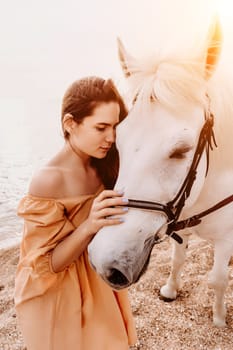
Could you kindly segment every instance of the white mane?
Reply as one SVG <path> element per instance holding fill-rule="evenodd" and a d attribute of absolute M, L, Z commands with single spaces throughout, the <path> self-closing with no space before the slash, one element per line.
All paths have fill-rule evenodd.
<path fill-rule="evenodd" d="M 206 66 L 205 61 L 208 45 L 212 34 L 210 30 L 213 19 L 213 12 L 208 12 L 205 16 L 203 6 L 198 8 L 198 0 L 195 6 L 195 10 L 201 9 L 201 16 L 193 16 L 193 8 L 187 13 L 187 0 L 184 6 L 184 12 L 186 16 L 186 26 L 190 21 L 190 26 L 181 29 L 178 19 L 174 16 L 168 19 L 165 26 L 154 22 L 155 32 L 159 33 L 159 40 L 151 33 L 144 38 L 148 45 L 147 49 L 136 56 L 128 56 L 127 65 L 130 72 L 133 73 L 128 79 L 130 90 L 129 100 L 137 96 L 137 101 L 142 104 L 141 108 L 145 110 L 148 106 L 151 97 L 157 100 L 167 108 L 175 110 L 184 109 L 186 105 L 195 104 L 199 104 L 208 111 L 209 106 L 215 118 L 215 134 L 219 147 L 214 153 L 215 161 L 219 161 L 221 164 L 225 161 L 229 164 L 229 157 L 233 144 L 233 139 L 232 135 L 233 127 L 233 80 L 230 73 L 232 69 L 229 57 L 232 53 L 225 39 L 224 26 L 223 27 L 223 40 L 221 56 L 216 68 L 209 79 L 205 78 L 205 73 L 210 67 Z M 170 31 L 165 27 L 170 23 Z M 180 0 L 178 4 L 184 4 L 184 1 Z M 224 154 L 218 155 L 223 150 Z"/>

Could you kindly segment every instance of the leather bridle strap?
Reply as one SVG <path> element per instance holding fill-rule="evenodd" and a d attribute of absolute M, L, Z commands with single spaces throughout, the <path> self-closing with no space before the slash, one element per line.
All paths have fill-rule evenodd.
<path fill-rule="evenodd" d="M 137 200 L 135 200 L 129 199 L 128 202 L 127 206 L 132 208 L 146 210 L 156 211 L 164 213 L 167 216 L 168 220 L 171 224 L 174 223 L 175 218 L 174 214 L 171 209 L 168 205 L 164 205 L 156 202 Z M 168 231 L 165 233 L 174 239 L 179 243 L 181 244 L 184 240 L 172 230 L 168 233 Z M 156 242 L 156 236 L 155 238 L 155 244 Z M 169 228 L 169 223 L 168 226 Z"/>
<path fill-rule="evenodd" d="M 175 217 L 170 207 L 171 206 L 161 204 L 156 202 L 139 200 L 129 199 L 127 205 L 127 206 L 132 208 L 148 210 L 155 211 L 163 212 L 168 217 L 169 221 L 174 220 L 175 218 Z"/>
<path fill-rule="evenodd" d="M 214 137 L 213 128 L 213 116 L 211 113 L 205 117 L 206 119 L 199 136 L 197 147 L 195 151 L 191 166 L 181 187 L 174 199 L 166 204 L 174 210 L 175 222 L 179 217 L 183 208 L 184 208 L 185 202 L 189 196 L 195 180 L 196 179 L 197 169 L 202 156 L 205 149 L 206 149 L 207 161 L 206 171 L 206 175 L 207 175 L 209 164 L 209 148 L 213 149 L 212 144 L 212 138 L 216 147 L 216 142 Z"/>
<path fill-rule="evenodd" d="M 210 208 L 198 214 L 184 220 L 178 221 L 181 212 L 184 207 L 186 199 L 189 197 L 193 184 L 196 178 L 197 168 L 204 150 L 206 149 L 207 161 L 206 175 L 207 175 L 209 164 L 209 149 L 213 150 L 212 139 L 215 146 L 217 147 L 213 131 L 213 116 L 210 112 L 208 115 L 205 115 L 205 122 L 200 133 L 198 143 L 191 166 L 187 175 L 180 189 L 174 199 L 166 204 L 162 204 L 157 202 L 129 199 L 127 207 L 156 211 L 164 213 L 167 217 L 167 227 L 166 234 L 175 239 L 179 243 L 183 243 L 183 239 L 173 231 L 178 231 L 188 227 L 196 226 L 200 223 L 202 218 L 215 211 L 232 202 L 233 200 L 233 195 L 226 198 Z"/>
<path fill-rule="evenodd" d="M 188 218 L 187 219 L 176 222 L 172 222 L 170 225 L 172 230 L 178 231 L 183 229 L 187 227 L 190 227 L 198 225 L 201 221 L 202 218 L 223 207 L 233 202 L 233 195 L 229 195 L 231 196 L 227 197 L 213 206 L 206 210 L 201 212 L 200 213 Z"/>

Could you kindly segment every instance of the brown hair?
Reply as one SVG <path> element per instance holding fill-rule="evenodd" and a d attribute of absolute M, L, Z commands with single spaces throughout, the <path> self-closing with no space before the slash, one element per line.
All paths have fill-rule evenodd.
<path fill-rule="evenodd" d="M 63 123 L 63 117 L 67 114 L 71 114 L 77 123 L 81 123 L 84 118 L 91 115 L 96 107 L 102 103 L 117 102 L 120 107 L 119 121 L 121 122 L 127 115 L 127 109 L 123 101 L 123 100 L 111 79 L 106 80 L 102 78 L 91 76 L 75 81 L 67 90 L 63 98 L 61 115 Z M 114 143 L 104 159 L 92 158 L 92 164 L 96 169 L 103 183 L 106 188 L 113 188 L 118 174 L 119 166 L 119 159 L 118 152 Z M 69 139 L 69 134 L 63 127 L 63 132 L 65 139 Z"/>

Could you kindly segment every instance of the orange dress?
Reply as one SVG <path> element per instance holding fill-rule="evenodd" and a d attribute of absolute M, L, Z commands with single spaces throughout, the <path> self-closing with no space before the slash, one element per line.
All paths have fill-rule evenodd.
<path fill-rule="evenodd" d="M 56 244 L 72 232 L 88 215 L 94 196 L 89 195 L 63 199 L 47 199 L 28 195 L 21 200 L 18 210 L 18 215 L 24 218 L 24 233 L 21 245 L 20 260 L 17 268 L 15 284 L 15 305 L 20 328 L 28 350 L 127 350 L 131 344 L 136 343 L 136 334 L 128 297 L 127 290 L 115 292 L 96 274 L 89 264 L 87 252 L 85 251 L 78 260 L 74 262 L 62 272 L 54 273 L 51 267 L 51 252 Z"/>

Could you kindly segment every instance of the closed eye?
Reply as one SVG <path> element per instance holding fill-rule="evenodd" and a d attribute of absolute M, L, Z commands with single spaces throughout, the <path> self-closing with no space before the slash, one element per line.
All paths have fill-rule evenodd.
<path fill-rule="evenodd" d="M 186 155 L 192 148 L 193 147 L 186 145 L 188 146 L 185 146 L 179 147 L 175 149 L 170 153 L 169 158 L 172 159 L 184 159 Z"/>
<path fill-rule="evenodd" d="M 106 127 L 104 127 L 96 126 L 96 130 L 101 132 L 106 130 Z"/>

